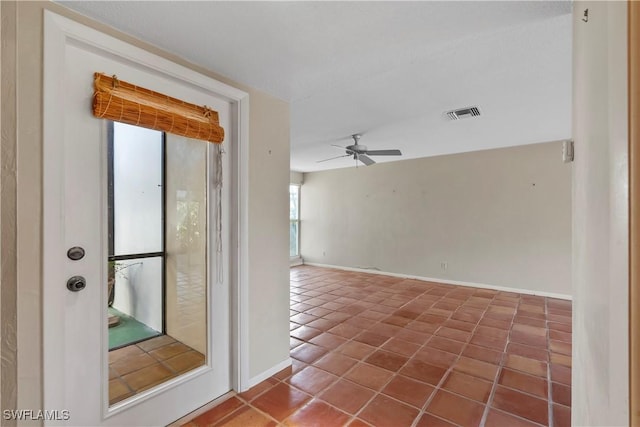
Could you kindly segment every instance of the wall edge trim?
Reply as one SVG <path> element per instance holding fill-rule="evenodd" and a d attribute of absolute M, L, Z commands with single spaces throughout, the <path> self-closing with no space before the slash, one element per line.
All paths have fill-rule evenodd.
<path fill-rule="evenodd" d="M 253 387 L 261 382 L 292 365 L 292 360 L 289 356 L 288 358 L 278 363 L 270 368 L 255 376 L 249 379 L 249 388 Z"/>
<path fill-rule="evenodd" d="M 640 150 L 638 146 L 640 142 L 640 126 L 638 122 L 640 115 L 640 57 L 637 50 L 640 45 L 640 6 L 634 1 L 628 0 L 627 5 L 628 9 L 627 19 L 628 91 L 628 122 L 629 198 L 629 297 L 629 383 L 628 387 L 629 399 L 629 425 L 640 425 L 640 369 L 637 361 L 640 354 L 640 261 L 638 255 L 640 251 L 640 208 L 639 204 L 640 184 Z"/>
<path fill-rule="evenodd" d="M 573 300 L 571 295 L 540 291 L 507 287 L 488 284 L 462 281 L 453 280 L 449 279 L 435 278 L 398 273 L 389 272 L 351 267 L 309 262 L 304 261 L 304 265 L 336 269 L 350 271 L 368 273 L 423 281 L 434 282 L 453 285 L 496 290 L 501 291 L 511 292 L 529 295 L 541 296 L 566 300 Z"/>

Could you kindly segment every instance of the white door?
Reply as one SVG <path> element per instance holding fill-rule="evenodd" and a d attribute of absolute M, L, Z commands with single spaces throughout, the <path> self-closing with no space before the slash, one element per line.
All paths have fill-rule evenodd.
<path fill-rule="evenodd" d="M 234 135 L 234 104 L 215 91 L 176 77 L 183 68 L 176 66 L 170 74 L 152 67 L 153 56 L 58 16 L 48 13 L 45 17 L 44 142 L 44 309 L 44 407 L 49 410 L 68 410 L 68 419 L 59 421 L 65 425 L 165 425 L 223 394 L 231 389 L 230 332 L 230 272 L 234 271 L 230 263 L 231 195 L 230 175 Z M 108 160 L 108 122 L 92 117 L 93 72 L 115 74 L 120 79 L 199 105 L 206 105 L 219 112 L 222 127 L 226 129 L 225 150 L 229 153 L 222 156 L 225 183 L 221 200 L 222 211 L 221 256 L 216 250 L 216 202 L 212 179 L 215 166 L 213 145 L 202 141 L 204 150 L 192 149 L 197 143 L 168 135 L 167 142 L 174 148 L 166 153 L 175 157 L 184 149 L 202 166 L 206 206 L 199 206 L 200 220 L 199 230 L 206 230 L 198 235 L 205 249 L 203 301 L 206 308 L 200 330 L 195 333 L 200 339 L 172 337 L 204 355 L 203 365 L 180 374 L 177 369 L 172 376 L 156 384 L 136 390 L 116 403 L 109 404 L 110 378 L 117 376 L 109 368 L 107 261 L 110 254 L 108 202 L 109 165 Z M 166 196 L 165 207 L 175 213 L 186 206 L 184 191 L 176 184 L 180 166 L 167 161 L 167 186 L 173 193 Z M 166 270 L 167 290 L 176 285 L 176 270 L 168 268 L 178 255 L 166 253 Z M 85 288 L 76 292 L 67 289 L 67 281 L 74 276 L 86 280 Z M 72 247 L 82 247 L 85 254 L 80 260 L 72 260 L 67 251 Z M 165 296 L 165 306 L 178 317 L 175 305 Z M 168 235 L 175 231 L 176 224 L 167 221 Z M 131 307 L 130 295 L 118 304 Z M 163 333 L 170 333 L 168 323 L 176 320 L 166 319 Z M 140 169 L 153 159 L 140 158 Z M 127 51 L 126 55 L 119 55 L 118 49 Z M 192 73 L 203 82 L 208 79 Z M 69 38 L 69 30 L 77 35 Z"/>

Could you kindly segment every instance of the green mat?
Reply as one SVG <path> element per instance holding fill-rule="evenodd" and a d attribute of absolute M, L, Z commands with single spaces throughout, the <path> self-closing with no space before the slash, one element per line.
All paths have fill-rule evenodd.
<path fill-rule="evenodd" d="M 111 350 L 141 341 L 156 336 L 161 335 L 161 332 L 157 331 L 142 323 L 130 316 L 122 313 L 115 309 L 110 307 L 109 310 L 109 315 L 111 316 L 115 315 L 119 317 L 120 321 L 119 325 L 109 328 L 109 350 Z"/>

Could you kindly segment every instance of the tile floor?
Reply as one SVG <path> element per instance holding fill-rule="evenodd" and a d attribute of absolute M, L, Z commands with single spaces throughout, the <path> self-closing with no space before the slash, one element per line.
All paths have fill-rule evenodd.
<path fill-rule="evenodd" d="M 245 392 L 229 398 L 185 425 L 190 427 L 201 426 L 408 426 L 570 426 L 571 380 L 571 305 L 569 301 L 510 293 L 306 266 L 291 269 L 291 354 L 293 365 Z"/>
<path fill-rule="evenodd" d="M 110 405 L 116 403 L 134 395 L 139 392 L 145 390 L 204 364 L 204 356 L 198 352 L 167 335 L 163 335 L 109 352 L 109 395 Z"/>

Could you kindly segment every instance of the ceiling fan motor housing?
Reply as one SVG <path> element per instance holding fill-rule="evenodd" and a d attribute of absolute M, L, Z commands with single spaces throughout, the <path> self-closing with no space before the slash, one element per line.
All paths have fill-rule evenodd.
<path fill-rule="evenodd" d="M 346 153 L 349 154 L 355 153 L 362 154 L 366 152 L 368 147 L 363 145 L 357 144 L 353 145 L 351 145 L 346 147 Z"/>

